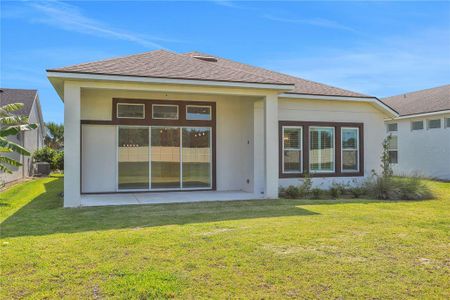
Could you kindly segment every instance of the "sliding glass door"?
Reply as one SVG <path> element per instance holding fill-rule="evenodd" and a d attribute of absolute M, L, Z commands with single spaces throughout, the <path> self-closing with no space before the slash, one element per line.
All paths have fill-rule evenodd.
<path fill-rule="evenodd" d="M 118 131 L 118 190 L 173 190 L 196 189 L 207 189 L 212 187 L 212 168 L 211 127 L 184 127 L 162 126 L 140 127 L 119 126 Z"/>
<path fill-rule="evenodd" d="M 118 190 L 132 190 L 149 189 L 149 127 L 119 127 L 118 132 Z"/>
<path fill-rule="evenodd" d="M 182 182 L 183 188 L 210 188 L 211 186 L 211 139 L 211 132 L 210 128 L 182 128 Z"/>
<path fill-rule="evenodd" d="M 181 187 L 180 174 L 180 164 L 181 160 L 180 143 L 180 128 L 176 127 L 152 127 L 151 130 L 151 189 L 178 189 Z"/>

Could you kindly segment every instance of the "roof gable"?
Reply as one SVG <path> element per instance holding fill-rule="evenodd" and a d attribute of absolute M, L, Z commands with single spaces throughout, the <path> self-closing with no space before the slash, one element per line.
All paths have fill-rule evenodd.
<path fill-rule="evenodd" d="M 13 113 L 17 115 L 22 115 L 29 116 L 31 112 L 33 105 L 37 95 L 37 90 L 22 89 L 18 89 L 0 88 L 0 102 L 2 106 L 5 105 L 15 103 L 23 103 L 24 107 L 19 110 Z"/>

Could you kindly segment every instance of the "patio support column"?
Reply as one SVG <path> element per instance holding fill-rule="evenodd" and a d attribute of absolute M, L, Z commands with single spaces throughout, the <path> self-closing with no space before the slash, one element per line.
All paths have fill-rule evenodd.
<path fill-rule="evenodd" d="M 64 174 L 64 207 L 77 207 L 81 205 L 80 184 L 80 162 L 81 158 L 80 143 L 80 87 L 69 81 L 64 82 L 64 165 L 65 169 Z"/>
<path fill-rule="evenodd" d="M 278 146 L 279 142 L 278 123 L 278 95 L 274 94 L 265 96 L 264 101 L 264 145 L 265 187 L 265 198 L 278 198 L 279 179 L 278 170 L 279 151 Z"/>

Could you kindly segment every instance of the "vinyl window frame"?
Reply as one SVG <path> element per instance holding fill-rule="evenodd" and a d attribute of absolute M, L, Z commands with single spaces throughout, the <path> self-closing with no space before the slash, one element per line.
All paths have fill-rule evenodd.
<path fill-rule="evenodd" d="M 425 127 L 424 120 L 417 120 L 415 121 L 411 121 L 410 125 L 411 127 L 411 131 L 420 131 L 425 129 Z M 422 128 L 418 129 L 414 129 L 414 125 L 412 124 L 416 123 L 420 123 L 419 122 L 422 124 Z"/>
<path fill-rule="evenodd" d="M 389 158 L 389 163 L 392 164 L 397 165 L 399 160 L 399 152 L 398 139 L 398 135 L 391 135 L 391 139 L 395 137 L 397 141 L 396 146 L 397 147 L 393 149 L 392 150 L 390 144 L 389 147 L 388 151 L 389 153 L 391 152 L 395 152 L 397 153 L 396 158 L 397 156 L 397 161 L 395 162 L 391 162 L 390 159 L 390 155 Z"/>
<path fill-rule="evenodd" d="M 191 121 L 211 121 L 212 119 L 212 109 L 211 105 L 203 105 L 191 104 L 187 104 L 185 108 L 185 112 L 186 120 Z M 188 108 L 190 107 L 207 107 L 209 110 L 209 118 L 207 119 L 192 119 L 188 118 Z"/>
<path fill-rule="evenodd" d="M 336 144 L 336 128 L 332 126 L 318 126 L 314 125 L 316 126 L 309 126 L 308 131 L 309 129 L 309 147 L 307 151 L 309 151 L 309 157 L 311 157 L 310 152 L 311 154 L 311 129 L 317 128 L 328 129 L 332 129 L 333 133 L 331 141 L 333 146 L 332 157 L 333 157 L 332 164 L 333 167 L 332 170 L 311 170 L 311 160 L 309 160 L 309 164 L 308 168 L 310 173 L 313 174 L 328 174 L 328 173 L 332 174 L 336 172 L 336 149 L 337 151 Z"/>
<path fill-rule="evenodd" d="M 180 110 L 179 105 L 175 104 L 161 104 L 157 103 L 159 104 L 152 104 L 152 111 L 151 118 L 154 120 L 179 120 L 180 118 Z M 172 107 L 176 107 L 177 111 L 177 114 L 175 118 L 170 118 L 156 117 L 154 116 L 155 110 L 154 108 L 157 106 L 161 106 L 166 107 L 170 106 Z"/>
<path fill-rule="evenodd" d="M 340 148 L 341 162 L 341 172 L 344 173 L 352 173 L 359 172 L 360 168 L 360 140 L 359 142 L 360 136 L 360 131 L 359 127 L 350 127 L 344 126 L 346 127 L 340 127 L 341 132 L 340 136 L 341 150 Z M 349 149 L 345 149 L 344 146 L 343 131 L 346 129 L 356 129 L 357 134 L 356 135 L 356 149 Z M 356 150 L 357 156 L 356 163 L 357 161 L 357 168 L 352 170 L 344 170 L 344 151 L 354 151 Z"/>
<path fill-rule="evenodd" d="M 303 126 L 282 126 L 282 138 L 281 136 L 282 142 L 282 151 L 281 155 L 282 159 L 282 167 L 281 172 L 284 174 L 303 174 L 304 165 L 304 161 L 303 130 Z M 300 129 L 300 144 L 298 149 L 294 148 L 287 148 L 286 150 L 284 143 L 284 133 L 285 128 L 289 128 Z M 285 167 L 284 152 L 287 151 L 296 151 L 301 152 L 300 159 L 300 170 L 298 171 L 285 171 Z"/>
<path fill-rule="evenodd" d="M 116 105 L 116 116 L 114 116 L 118 119 L 131 119 L 144 120 L 146 117 L 146 109 L 145 104 L 141 103 L 134 103 L 118 102 Z M 119 116 L 119 106 L 141 106 L 143 109 L 143 116 L 141 117 L 123 117 Z"/>
<path fill-rule="evenodd" d="M 398 132 L 398 123 L 387 123 L 386 126 L 386 131 L 387 133 Z M 391 125 L 395 125 L 395 130 L 390 130 L 389 126 Z"/>
<path fill-rule="evenodd" d="M 441 118 L 437 118 L 435 119 L 427 119 L 427 130 L 441 129 L 442 127 L 442 120 Z M 439 121 L 439 127 L 430 127 L 430 122 L 432 122 L 433 121 Z"/>

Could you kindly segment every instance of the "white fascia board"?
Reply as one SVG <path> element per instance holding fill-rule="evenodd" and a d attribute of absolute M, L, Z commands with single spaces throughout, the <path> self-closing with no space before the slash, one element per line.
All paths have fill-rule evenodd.
<path fill-rule="evenodd" d="M 55 72 L 47 71 L 47 78 L 75 79 L 78 80 L 91 80 L 114 81 L 146 83 L 169 84 L 194 85 L 220 87 L 235 87 L 244 88 L 265 89 L 287 91 L 292 90 L 295 86 L 292 84 L 276 84 L 254 83 L 237 82 L 219 81 L 200 80 L 180 79 L 145 77 L 132 76 L 114 75 L 87 74 L 81 73 Z"/>
<path fill-rule="evenodd" d="M 382 102 L 378 98 L 374 97 L 360 97 L 338 96 L 315 95 L 305 94 L 283 93 L 278 96 L 284 98 L 307 99 L 311 99 L 335 101 L 344 101 L 359 102 L 370 103 L 381 109 L 381 110 L 385 112 L 392 118 L 398 117 L 398 113 Z"/>
<path fill-rule="evenodd" d="M 436 111 L 434 112 L 424 113 L 414 114 L 397 117 L 396 120 L 413 118 L 422 117 L 426 117 L 439 115 L 444 114 L 450 114 L 450 110 L 444 110 L 440 111 Z"/>

